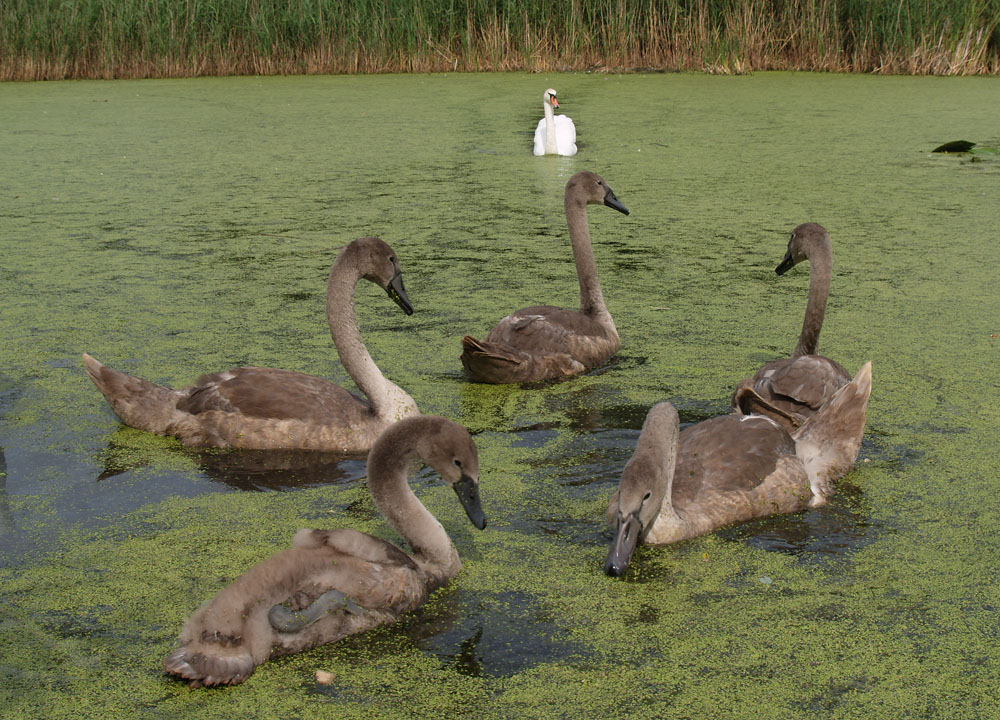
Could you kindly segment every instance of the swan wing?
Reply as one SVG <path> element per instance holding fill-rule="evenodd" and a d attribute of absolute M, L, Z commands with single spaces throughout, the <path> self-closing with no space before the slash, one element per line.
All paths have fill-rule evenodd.
<path fill-rule="evenodd" d="M 292 542 L 295 547 L 317 547 L 325 545 L 347 555 L 375 564 L 403 567 L 416 571 L 418 568 L 410 556 L 391 543 L 363 532 L 348 528 L 330 530 L 309 529 L 299 531 Z"/>
<path fill-rule="evenodd" d="M 565 115 L 558 115 L 554 117 L 555 123 L 557 150 L 560 155 L 568 156 L 572 156 L 577 153 L 575 124 L 573 123 L 572 119 Z"/>
<path fill-rule="evenodd" d="M 840 364 L 823 356 L 813 355 L 806 355 L 789 359 L 766 376 L 766 384 L 773 396 L 787 398 L 816 411 L 839 389 L 851 381 L 851 377 Z"/>
<path fill-rule="evenodd" d="M 228 371 L 201 376 L 193 386 L 187 389 L 187 396 L 176 405 L 179 410 L 196 415 L 210 411 L 237 413 L 252 417 L 279 420 L 296 420 L 315 425 L 337 422 L 350 422 L 368 410 L 368 404 L 361 399 L 327 380 L 300 373 L 276 369 L 253 367 L 244 367 Z"/>
<path fill-rule="evenodd" d="M 726 415 L 701 422 L 682 431 L 680 435 L 672 493 L 673 504 L 678 508 L 695 503 L 705 492 L 722 493 L 739 493 L 755 489 L 774 471 L 780 458 L 795 455 L 795 444 L 791 437 L 773 421 L 763 416 L 742 417 L 735 415 Z"/>
<path fill-rule="evenodd" d="M 534 134 L 533 147 L 533 155 L 540 156 L 545 154 L 545 120 L 544 118 L 539 121 Z"/>
<path fill-rule="evenodd" d="M 487 342 L 503 344 L 520 351 L 531 353 L 567 353 L 574 354 L 574 344 L 582 339 L 585 343 L 587 338 L 603 338 L 605 334 L 603 327 L 590 317 L 579 312 L 550 306 L 539 306 L 523 309 L 504 318 L 493 328 L 487 337 Z"/>

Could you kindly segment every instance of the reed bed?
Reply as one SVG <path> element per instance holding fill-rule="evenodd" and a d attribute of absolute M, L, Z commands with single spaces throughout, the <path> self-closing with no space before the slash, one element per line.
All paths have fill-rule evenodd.
<path fill-rule="evenodd" d="M 0 80 L 163 77 L 214 75 L 468 71 L 635 70 L 690 70 L 725 73 L 780 69 L 907 74 L 1000 74 L 1000 0 L 457 0 L 5 0 L 0 5 Z"/>

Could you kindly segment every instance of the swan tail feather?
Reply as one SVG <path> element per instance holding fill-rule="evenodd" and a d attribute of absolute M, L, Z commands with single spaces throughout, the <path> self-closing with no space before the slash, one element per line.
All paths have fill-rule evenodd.
<path fill-rule="evenodd" d="M 748 384 L 741 383 L 734 392 L 732 398 L 732 406 L 738 415 L 747 416 L 754 414 L 767 416 L 777 423 L 790 434 L 794 433 L 802 424 L 803 420 L 800 415 L 788 412 L 770 403 L 766 400 Z"/>
<path fill-rule="evenodd" d="M 791 435 L 796 443 L 796 452 L 803 461 L 810 478 L 814 499 L 810 504 L 814 506 L 823 504 L 831 491 L 831 483 L 847 474 L 854 466 L 858 456 L 866 422 L 866 412 L 872 386 L 872 364 L 868 361 L 851 381 L 842 387 Z"/>
<path fill-rule="evenodd" d="M 181 393 L 171 388 L 154 383 L 110 369 L 86 353 L 82 353 L 86 373 L 105 397 L 114 412 L 126 424 L 135 428 L 163 435 L 175 420 L 176 406 Z"/>
<path fill-rule="evenodd" d="M 575 375 L 586 370 L 586 366 L 565 352 L 553 353 L 533 353 L 510 349 L 500 344 L 476 340 L 470 336 L 465 336 L 462 341 L 463 345 L 462 362 L 472 381 L 497 384 L 532 382 Z"/>
<path fill-rule="evenodd" d="M 492 383 L 500 383 L 517 382 L 522 369 L 525 364 L 526 358 L 523 353 L 506 349 L 498 344 L 480 341 L 468 335 L 462 339 L 463 351 L 461 357 L 462 363 L 472 380 L 479 382 Z"/>

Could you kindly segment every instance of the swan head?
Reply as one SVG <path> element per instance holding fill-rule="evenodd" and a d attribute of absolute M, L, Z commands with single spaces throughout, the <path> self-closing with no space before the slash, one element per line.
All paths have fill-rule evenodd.
<path fill-rule="evenodd" d="M 815 252 L 821 250 L 830 251 L 830 239 L 827 230 L 822 226 L 816 223 L 804 223 L 795 228 L 790 237 L 786 254 L 775 270 L 778 275 L 782 275 L 797 264 L 808 258 Z"/>
<path fill-rule="evenodd" d="M 559 105 L 556 95 L 557 95 L 556 90 L 549 88 L 544 91 L 543 97 L 543 102 L 552 106 L 553 108 L 558 109 Z"/>
<path fill-rule="evenodd" d="M 634 454 L 624 468 L 618 489 L 609 505 L 607 516 L 614 533 L 614 538 L 605 563 L 605 573 L 616 578 L 624 573 L 639 543 L 647 534 L 658 517 L 671 485 L 675 461 L 679 419 L 676 411 L 670 403 L 664 402 L 653 407 L 648 414 Z"/>
<path fill-rule="evenodd" d="M 391 299 L 408 315 L 413 315 L 413 308 L 404 287 L 399 262 L 393 249 L 378 237 L 365 237 L 353 241 L 345 250 L 351 249 L 356 255 L 356 262 L 360 276 L 383 288 Z"/>
<path fill-rule="evenodd" d="M 486 527 L 486 518 L 481 505 L 478 486 L 479 468 L 477 448 L 468 431 L 460 425 L 442 417 L 421 416 L 408 422 L 415 420 L 426 425 L 415 446 L 416 451 L 423 461 L 436 471 L 455 492 L 474 526 L 481 530 Z"/>
<path fill-rule="evenodd" d="M 573 175 L 568 182 L 566 188 L 566 196 L 577 198 L 588 204 L 602 204 L 629 216 L 629 211 L 621 202 L 604 179 L 595 173 L 588 171 L 582 171 Z"/>

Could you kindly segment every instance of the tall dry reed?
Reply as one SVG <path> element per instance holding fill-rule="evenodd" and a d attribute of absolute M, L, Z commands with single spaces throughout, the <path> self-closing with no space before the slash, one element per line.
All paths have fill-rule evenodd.
<path fill-rule="evenodd" d="M 202 75 L 585 69 L 627 70 L 632 69 L 693 70 L 728 73 L 780 69 L 923 74 L 1000 74 L 1000 0 L 207 0 L 5 0 L 0 6 L 0 80 L 83 78 L 162 77 Z"/>

